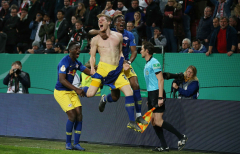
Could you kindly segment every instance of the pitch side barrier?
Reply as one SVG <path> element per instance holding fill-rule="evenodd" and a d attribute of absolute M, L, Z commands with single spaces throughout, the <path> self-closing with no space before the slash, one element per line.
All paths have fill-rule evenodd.
<path fill-rule="evenodd" d="M 184 149 L 211 151 L 231 153 L 240 153 L 240 127 L 239 123 L 240 115 L 240 101 L 234 101 L 199 100 L 189 100 L 167 99 L 166 104 L 166 110 L 164 115 L 164 119 L 169 122 L 182 133 L 187 135 L 189 139 Z M 45 94 L 6 94 L 0 93 L 0 135 L 49 139 L 58 139 L 65 140 L 67 115 L 62 110 L 59 105 L 55 100 L 53 95 Z M 127 128 L 128 116 L 124 105 L 125 97 L 120 97 L 119 102 L 107 103 L 105 110 L 101 113 L 98 108 L 98 104 L 100 96 L 91 98 L 80 98 L 82 104 L 83 118 L 83 126 L 82 130 L 81 141 L 106 144 L 120 144 L 136 146 L 159 146 L 160 142 L 155 133 L 152 126 L 150 124 L 145 132 L 141 134 Z M 164 130 L 164 134 L 167 142 L 171 149 L 176 148 L 178 140 L 176 136 Z M 147 106 L 146 104 L 147 98 L 143 98 L 142 113 L 147 112 Z"/>
<path fill-rule="evenodd" d="M 175 73 L 184 72 L 189 65 L 194 65 L 197 69 L 197 76 L 199 80 L 200 89 L 199 90 L 199 95 L 198 99 L 219 100 L 225 100 L 240 101 L 239 93 L 240 89 L 240 79 L 239 81 L 240 73 L 239 69 L 240 67 L 239 58 L 240 60 L 240 54 L 234 54 L 229 57 L 225 54 L 212 54 L 209 56 L 207 56 L 203 53 L 166 53 L 164 54 L 153 54 L 153 57 L 157 59 L 161 64 L 165 68 L 162 68 L 163 72 Z M 0 54 L 0 59 L 1 63 L 0 68 L 0 93 L 6 93 L 7 89 L 7 85 L 3 85 L 3 80 L 9 72 L 11 65 L 14 61 L 20 60 L 23 66 L 22 70 L 29 73 L 31 81 L 31 88 L 29 88 L 29 94 L 52 94 L 57 80 L 57 66 L 60 61 L 67 54 Z M 132 64 L 131 64 L 138 77 L 142 97 L 147 97 L 146 87 L 143 70 L 146 63 L 145 59 L 141 57 L 141 54 L 138 54 L 136 58 Z M 167 94 L 167 98 L 171 98 L 170 97 L 171 86 L 173 79 L 169 80 L 164 80 L 164 88 Z M 81 53 L 78 59 L 83 65 L 89 61 L 90 55 L 86 53 Z M 105 86 L 101 91 L 101 94 L 106 94 L 110 93 L 109 87 Z M 99 54 L 96 55 L 96 63 L 100 62 L 99 61 Z M 79 77 L 81 72 L 77 71 Z M 163 53 L 165 51 L 162 49 Z"/>

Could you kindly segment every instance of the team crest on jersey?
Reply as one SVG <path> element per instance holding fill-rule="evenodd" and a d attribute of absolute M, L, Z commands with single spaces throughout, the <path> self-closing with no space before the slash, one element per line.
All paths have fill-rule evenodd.
<path fill-rule="evenodd" d="M 63 66 L 59 69 L 63 72 L 66 70 L 65 65 L 61 65 Z"/>
<path fill-rule="evenodd" d="M 76 70 L 70 71 L 70 69 L 68 74 L 70 74 L 74 76 L 76 74 Z"/>
<path fill-rule="evenodd" d="M 124 40 L 128 40 L 129 38 L 125 36 L 126 37 L 123 37 Z"/>
<path fill-rule="evenodd" d="M 68 107 L 72 107 L 72 104 L 69 104 Z"/>
<path fill-rule="evenodd" d="M 146 75 L 149 75 L 149 73 L 147 69 L 145 72 Z"/>
<path fill-rule="evenodd" d="M 78 66 L 80 65 L 76 64 L 76 68 L 80 67 Z"/>

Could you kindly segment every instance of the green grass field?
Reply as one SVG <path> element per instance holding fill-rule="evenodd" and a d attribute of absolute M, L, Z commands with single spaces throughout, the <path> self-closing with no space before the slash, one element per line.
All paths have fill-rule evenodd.
<path fill-rule="evenodd" d="M 131 147 L 121 146 L 107 145 L 95 144 L 85 143 L 81 143 L 81 146 L 85 148 L 87 150 L 83 152 L 72 150 L 65 150 L 65 142 L 61 141 L 36 140 L 36 139 L 17 138 L 7 137 L 0 137 L 0 154 L 71 154 L 79 153 L 90 154 L 153 154 L 158 152 L 154 152 L 149 148 Z M 187 151 L 182 151 L 172 150 L 167 154 L 210 154 L 208 153 L 197 152 Z"/>

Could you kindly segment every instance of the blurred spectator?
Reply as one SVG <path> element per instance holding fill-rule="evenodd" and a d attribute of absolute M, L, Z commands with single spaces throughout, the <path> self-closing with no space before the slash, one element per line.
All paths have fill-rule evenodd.
<path fill-rule="evenodd" d="M 145 23 L 145 15 L 141 9 L 139 7 L 139 1 L 137 0 L 132 0 L 131 3 L 131 7 L 129 7 L 127 13 L 125 15 L 125 22 L 127 23 L 128 21 L 132 21 L 134 20 L 134 16 L 135 12 L 139 11 L 141 14 L 142 19 Z"/>
<path fill-rule="evenodd" d="M 197 28 L 197 34 L 196 38 L 200 40 L 206 48 L 208 48 L 210 39 L 211 38 L 211 34 L 214 29 L 213 24 L 212 25 L 213 18 L 211 17 L 212 13 L 211 7 L 209 7 L 207 6 L 204 11 L 204 17 L 201 18 L 199 24 Z"/>
<path fill-rule="evenodd" d="M 6 51 L 6 53 L 16 53 L 17 51 L 17 29 L 16 31 L 18 21 L 19 19 L 17 15 L 17 10 L 18 9 L 14 8 L 12 9 L 11 10 L 11 17 L 5 22 L 3 31 L 7 34 Z"/>
<path fill-rule="evenodd" d="M 39 36 L 36 35 L 38 31 L 39 28 L 40 30 L 40 26 L 42 23 L 43 13 L 42 12 L 38 12 L 36 16 L 36 19 L 30 22 L 29 26 L 29 30 L 30 28 L 32 30 L 30 38 L 31 42 L 31 43 L 35 40 L 36 36 L 39 38 L 39 43 L 40 41 L 40 40 Z"/>
<path fill-rule="evenodd" d="M 54 13 L 56 2 L 58 0 L 44 0 L 44 6 L 42 8 L 42 12 L 43 10 L 44 14 L 48 14 L 48 15 L 53 22 L 55 22 L 56 16 L 55 18 L 55 13 Z"/>
<path fill-rule="evenodd" d="M 89 0 L 89 6 L 86 10 L 85 19 L 85 28 L 86 32 L 87 32 L 92 29 L 98 29 L 98 20 L 97 15 L 101 13 L 101 12 L 100 8 L 96 5 L 96 1 L 94 0 Z"/>
<path fill-rule="evenodd" d="M 228 25 L 229 22 L 227 17 L 221 17 L 220 20 L 220 27 L 219 27 L 214 30 L 212 35 L 211 38 L 208 51 L 206 54 L 208 56 L 212 53 L 227 53 L 228 56 L 231 56 L 234 52 L 237 46 L 237 31 L 232 27 Z"/>
<path fill-rule="evenodd" d="M 57 17 L 58 19 L 55 24 L 55 29 L 54 33 L 55 43 L 58 43 L 64 46 L 66 46 L 69 38 L 68 35 L 68 27 L 69 29 L 68 23 L 64 17 L 64 12 L 61 10 L 59 10 L 57 14 Z"/>
<path fill-rule="evenodd" d="M 27 8 L 28 9 L 29 4 L 30 6 L 30 0 L 23 0 L 19 1 L 22 3 L 19 5 L 19 13 L 21 13 L 21 11 L 23 8 Z"/>
<path fill-rule="evenodd" d="M 48 39 L 46 42 L 46 49 L 42 51 L 44 54 L 49 54 L 56 53 L 54 49 L 53 48 L 53 41 L 52 43 L 51 39 Z"/>
<path fill-rule="evenodd" d="M 34 41 L 32 44 L 32 49 L 28 49 L 25 53 L 35 54 L 35 53 L 39 54 L 37 53 L 42 53 L 42 49 L 40 49 L 40 43 L 38 41 Z"/>
<path fill-rule="evenodd" d="M 28 16 L 29 20 L 31 21 L 36 19 L 36 17 L 37 13 L 41 10 L 41 6 L 39 2 L 36 0 L 30 0 L 32 5 L 29 7 Z"/>
<path fill-rule="evenodd" d="M 233 15 L 235 15 L 239 20 L 240 16 L 240 0 L 238 0 L 238 2 L 234 9 L 234 10 L 232 14 Z"/>
<path fill-rule="evenodd" d="M 2 32 L 1 30 L 0 32 L 0 53 L 5 53 L 5 49 L 7 38 L 7 34 Z"/>
<path fill-rule="evenodd" d="M 235 16 L 231 16 L 229 19 L 229 26 L 233 26 L 231 27 L 235 28 L 236 31 L 239 31 L 237 26 L 238 22 L 237 24 L 237 18 Z"/>
<path fill-rule="evenodd" d="M 60 44 L 57 43 L 54 47 L 55 53 L 68 53 L 68 51 L 64 52 L 64 47 Z"/>
<path fill-rule="evenodd" d="M 200 40 L 196 39 L 192 41 L 192 47 L 194 48 L 191 49 L 185 50 L 181 53 L 206 53 L 207 51 L 206 47 L 202 44 L 201 44 Z"/>
<path fill-rule="evenodd" d="M 90 52 L 91 44 L 91 40 L 93 36 L 92 35 L 88 35 L 87 38 L 87 45 L 82 51 L 81 49 L 81 53 L 89 53 Z"/>
<path fill-rule="evenodd" d="M 155 2 L 159 4 L 160 12 L 161 10 L 162 15 L 164 15 L 164 11 L 166 4 L 167 6 L 168 0 L 155 0 Z"/>
<path fill-rule="evenodd" d="M 11 11 L 10 11 L 8 2 L 4 1 L 1 2 L 2 8 L 0 12 L 0 32 L 2 30 L 5 23 L 7 19 L 11 17 L 10 14 Z"/>
<path fill-rule="evenodd" d="M 143 43 L 142 42 L 146 37 L 146 30 L 145 25 L 141 18 L 141 13 L 138 11 L 134 13 L 134 21 L 133 19 L 134 26 L 136 29 L 138 33 L 139 37 L 139 43 L 138 43 L 139 45 Z"/>
<path fill-rule="evenodd" d="M 54 40 L 54 31 L 55 25 L 50 19 L 49 15 L 47 14 L 45 14 L 43 18 L 42 24 L 39 31 L 39 36 L 41 40 L 41 45 L 42 43 L 45 48 L 46 41 L 49 39 L 51 39 L 52 43 Z"/>
<path fill-rule="evenodd" d="M 158 18 L 162 18 L 161 15 L 163 14 L 159 13 L 159 9 L 160 9 L 156 3 L 151 0 L 146 1 L 148 2 L 148 6 L 146 10 L 146 16 L 145 14 L 146 22 L 146 28 L 147 40 L 150 40 L 154 34 L 153 35 L 154 29 L 154 27 L 159 26 L 160 26 L 158 22 L 160 19 Z"/>
<path fill-rule="evenodd" d="M 77 21 L 75 24 L 75 30 L 70 33 L 69 36 L 71 37 L 68 44 L 69 45 L 72 41 L 77 42 L 79 43 L 81 48 L 79 49 L 82 50 L 87 46 L 87 38 L 86 34 L 87 35 L 83 28 L 83 23 L 81 21 Z M 67 51 L 68 49 L 68 45 L 66 49 Z"/>
<path fill-rule="evenodd" d="M 54 13 L 55 17 L 55 18 L 54 22 L 55 21 L 59 20 L 57 19 L 57 15 L 58 11 L 64 7 L 64 0 L 56 0 Z"/>
<path fill-rule="evenodd" d="M 213 17 L 219 17 L 217 18 L 224 17 L 230 17 L 231 15 L 231 10 L 230 10 L 233 3 L 233 0 L 210 0 L 211 2 L 215 7 L 214 14 L 213 12 Z"/>
<path fill-rule="evenodd" d="M 64 17 L 67 21 L 69 26 L 70 24 L 71 26 L 71 18 L 75 13 L 73 8 L 70 4 L 69 0 L 64 0 L 64 7 L 62 9 L 64 12 Z"/>
<path fill-rule="evenodd" d="M 178 99 L 197 99 L 199 95 L 199 81 L 197 77 L 197 70 L 195 66 L 191 65 L 186 69 L 186 71 L 184 73 L 184 80 L 174 80 L 172 84 L 172 88 L 176 91 L 178 91 Z"/>
<path fill-rule="evenodd" d="M 183 0 L 182 8 L 183 18 L 183 24 L 185 35 L 185 37 L 190 39 L 191 41 L 191 34 L 190 27 L 191 15 L 193 14 L 192 12 L 194 4 L 194 0 Z"/>
<path fill-rule="evenodd" d="M 9 72 L 5 78 L 4 77 L 3 84 L 8 86 L 7 94 L 8 93 L 19 93 L 28 94 L 28 88 L 30 88 L 30 78 L 29 74 L 23 71 L 22 70 L 22 65 L 20 61 L 16 61 L 10 66 L 12 66 Z"/>
<path fill-rule="evenodd" d="M 71 19 L 71 24 L 69 28 L 69 33 L 70 33 L 75 30 L 75 24 L 77 20 L 78 19 L 74 16 L 72 16 Z"/>
<path fill-rule="evenodd" d="M 108 16 L 113 17 L 115 12 L 116 11 L 112 9 L 113 5 L 111 0 L 107 0 L 105 9 L 102 11 L 102 14 L 104 14 Z"/>
<path fill-rule="evenodd" d="M 149 6 L 150 2 L 149 4 L 148 0 L 139 0 L 139 6 L 141 10 L 144 10 Z"/>
<path fill-rule="evenodd" d="M 9 3 L 9 7 L 11 7 L 13 5 L 19 6 L 17 0 L 9 0 L 8 3 Z"/>
<path fill-rule="evenodd" d="M 213 17 L 213 25 L 214 29 L 218 28 L 220 26 L 219 22 L 219 18 L 215 17 L 214 19 Z"/>
<path fill-rule="evenodd" d="M 123 15 L 125 15 L 128 9 L 125 7 L 122 0 L 118 0 L 117 5 L 117 9 L 115 9 L 121 11 Z"/>
<path fill-rule="evenodd" d="M 151 43 L 155 46 L 155 45 L 160 46 L 166 47 L 167 41 L 166 37 L 161 34 L 161 29 L 159 27 L 155 27 L 154 31 L 154 35 L 150 40 Z M 155 53 L 161 53 L 161 50 L 160 51 L 159 48 L 155 48 Z M 162 49 L 161 47 L 160 50 L 161 48 Z"/>
<path fill-rule="evenodd" d="M 78 3 L 78 4 L 75 11 L 75 18 L 76 16 L 77 20 L 81 20 L 84 24 L 85 19 L 84 16 L 85 18 L 86 9 L 83 3 Z"/>
<path fill-rule="evenodd" d="M 127 23 L 127 31 L 131 32 L 134 36 L 135 44 L 138 45 L 139 39 L 138 33 L 136 29 L 134 27 L 134 23 L 130 21 Z"/>
<path fill-rule="evenodd" d="M 184 36 L 184 33 L 182 21 L 182 5 L 174 0 L 168 0 L 168 4 L 166 6 L 164 11 L 163 24 L 163 35 L 166 37 L 167 41 L 167 52 L 177 52 L 178 48 L 178 40 L 180 43 Z"/>
<path fill-rule="evenodd" d="M 30 19 L 29 21 L 28 14 L 28 10 L 27 8 L 23 8 L 21 11 L 18 22 L 16 29 L 17 29 L 17 43 L 18 51 L 23 52 L 27 50 L 29 46 L 30 42 L 31 29 L 29 29 L 29 25 L 31 21 Z"/>
<path fill-rule="evenodd" d="M 188 38 L 184 38 L 186 39 L 183 39 L 182 44 L 182 48 L 180 52 L 178 53 L 187 53 L 188 51 L 191 47 L 191 40 L 188 39 Z"/>

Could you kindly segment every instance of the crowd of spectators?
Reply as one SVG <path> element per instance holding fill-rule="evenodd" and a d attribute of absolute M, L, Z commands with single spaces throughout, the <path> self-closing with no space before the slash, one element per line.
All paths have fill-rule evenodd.
<path fill-rule="evenodd" d="M 126 29 L 134 34 L 136 44 L 140 47 L 143 41 L 149 41 L 155 45 L 163 46 L 165 52 L 178 53 L 204 53 L 208 56 L 212 53 L 227 53 L 228 56 L 240 52 L 240 0 L 130 0 L 38 0 L 0 0 L 0 53 L 17 53 L 21 54 L 25 53 L 34 54 L 68 53 L 68 44 L 72 41 L 76 41 L 80 43 L 81 47 L 81 51 L 88 52 L 90 47 L 91 36 L 87 35 L 88 31 L 92 29 L 98 29 L 98 20 L 97 15 L 102 13 L 113 17 L 118 14 L 123 14 L 125 17 Z M 155 51 L 160 53 L 160 50 Z"/>

